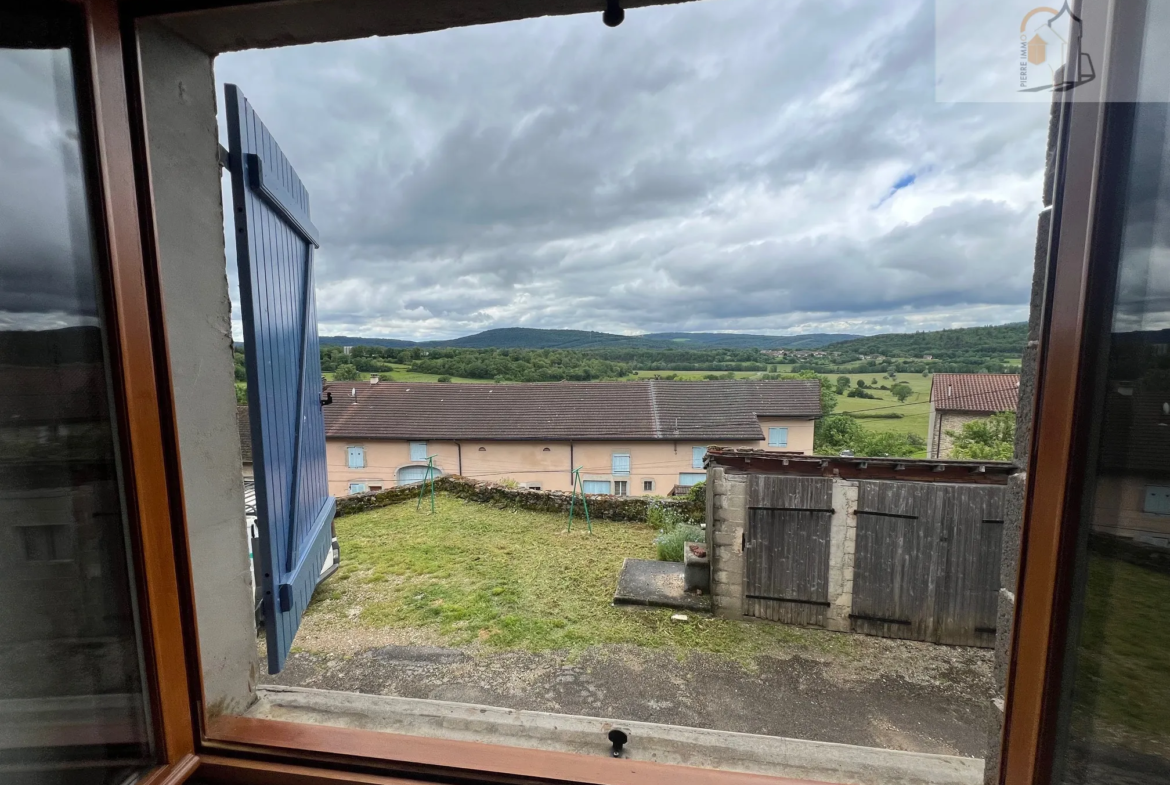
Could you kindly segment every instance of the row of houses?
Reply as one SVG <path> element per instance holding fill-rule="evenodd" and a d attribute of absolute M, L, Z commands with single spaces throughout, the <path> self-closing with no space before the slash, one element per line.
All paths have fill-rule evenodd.
<path fill-rule="evenodd" d="M 805 380 L 742 381 L 512 384 L 333 383 L 326 386 L 335 403 L 325 408 L 329 485 L 335 496 L 378 490 L 425 479 L 429 464 L 435 475 L 452 474 L 546 490 L 571 491 L 577 468 L 586 493 L 625 495 L 670 495 L 706 479 L 705 456 L 710 446 L 812 456 L 815 420 L 822 414 L 818 382 Z M 1108 390 L 1094 529 L 1158 545 L 1170 545 L 1170 406 L 1158 396 L 1121 383 Z M 1015 412 L 1019 395 L 1019 376 L 1007 374 L 935 374 L 931 385 L 927 459 L 952 459 L 953 434 L 967 424 L 999 412 Z M 247 407 L 240 407 L 239 425 L 246 478 L 251 476 L 251 450 Z"/>
<path fill-rule="evenodd" d="M 535 384 L 439 384 L 413 383 L 329 384 L 326 391 L 335 401 L 324 409 L 330 490 L 339 495 L 380 489 L 425 478 L 429 465 L 437 472 L 546 490 L 571 491 L 577 469 L 586 493 L 625 495 L 665 495 L 705 480 L 704 455 L 711 444 L 811 455 L 815 420 L 822 415 L 819 382 L 804 380 L 681 382 L 657 381 L 639 382 L 570 382 Z"/>

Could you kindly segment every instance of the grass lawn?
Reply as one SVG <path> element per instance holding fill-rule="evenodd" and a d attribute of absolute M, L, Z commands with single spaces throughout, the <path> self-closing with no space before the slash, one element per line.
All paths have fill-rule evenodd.
<path fill-rule="evenodd" d="M 1090 557 L 1089 574 L 1075 694 L 1074 727 L 1091 719 L 1139 738 L 1159 742 L 1164 749 L 1170 748 L 1170 625 L 1170 576 L 1106 556 L 1094 554 Z"/>
<path fill-rule="evenodd" d="M 379 629 L 421 629 L 451 646 L 469 645 L 533 651 L 580 650 L 595 644 L 623 644 L 716 652 L 743 659 L 773 650 L 791 652 L 794 647 L 828 651 L 851 651 L 851 637 L 784 626 L 692 617 L 688 623 L 671 622 L 672 610 L 616 608 L 610 605 L 623 557 L 654 558 L 654 530 L 648 525 L 594 521 L 592 535 L 575 518 L 573 532 L 566 532 L 567 516 L 494 508 L 439 494 L 435 513 L 408 503 L 336 519 L 336 529 L 342 553 L 342 568 L 318 589 L 305 620 L 319 629 L 341 631 L 356 624 Z"/>

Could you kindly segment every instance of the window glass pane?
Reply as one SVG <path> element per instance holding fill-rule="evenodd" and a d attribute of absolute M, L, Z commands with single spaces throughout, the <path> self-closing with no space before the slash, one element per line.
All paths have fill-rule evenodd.
<path fill-rule="evenodd" d="M 1098 390 L 1094 461 L 1087 486 L 1090 492 L 1082 513 L 1079 557 L 1066 670 L 1062 738 L 1057 760 L 1057 781 L 1068 783 L 1170 783 L 1170 350 L 1170 102 L 1170 73 L 1149 59 L 1170 47 L 1170 4 L 1150 3 L 1147 8 L 1147 30 L 1140 76 L 1140 94 L 1158 101 L 1109 107 L 1117 126 L 1127 130 L 1113 138 L 1123 162 L 1111 177 L 1121 184 L 1117 210 L 1101 221 L 1101 231 L 1116 236 L 1116 290 L 1111 332 L 1102 358 L 1104 383 Z"/>
<path fill-rule="evenodd" d="M 79 20 L 64 15 L 45 25 L 28 25 L 0 11 L 0 413 L 0 638 L 0 780 L 16 782 L 117 783 L 153 759 L 115 426 L 99 272 L 87 195 L 85 129 L 79 118 L 68 33 Z"/>

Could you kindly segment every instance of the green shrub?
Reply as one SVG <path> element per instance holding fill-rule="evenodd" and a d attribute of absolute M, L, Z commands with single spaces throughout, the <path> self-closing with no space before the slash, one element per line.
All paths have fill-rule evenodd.
<path fill-rule="evenodd" d="M 683 562 L 684 542 L 705 542 L 704 532 L 699 526 L 691 524 L 678 524 L 672 528 L 659 534 L 655 539 L 658 559 L 664 561 Z"/>

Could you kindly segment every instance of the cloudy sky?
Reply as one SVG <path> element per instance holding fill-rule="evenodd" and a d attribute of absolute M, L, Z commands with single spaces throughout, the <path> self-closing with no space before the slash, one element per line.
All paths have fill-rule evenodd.
<path fill-rule="evenodd" d="M 619 29 L 604 28 L 599 13 L 451 30 L 427 34 L 221 55 L 216 62 L 217 80 L 238 84 L 284 149 L 311 193 L 313 218 L 323 237 L 316 261 L 320 333 L 427 339 L 510 326 L 589 329 L 628 333 L 674 330 L 871 333 L 999 323 L 1025 319 L 1048 118 L 1045 104 L 944 103 L 935 101 L 934 0 L 706 0 L 698 3 L 631 10 Z"/>

